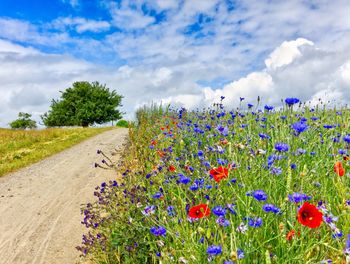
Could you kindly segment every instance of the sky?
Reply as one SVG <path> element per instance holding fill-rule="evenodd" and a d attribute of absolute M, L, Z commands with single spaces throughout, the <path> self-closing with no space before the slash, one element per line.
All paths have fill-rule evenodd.
<path fill-rule="evenodd" d="M 226 107 L 236 107 L 239 103 L 239 97 L 245 97 L 244 103 L 255 103 L 259 94 L 263 103 L 277 105 L 286 97 L 297 97 L 306 102 L 314 103 L 321 99 L 340 106 L 350 104 L 350 0 L 292 0 L 288 1 L 272 0 L 137 0 L 130 1 L 126 0 L 0 0 L 0 127 L 7 127 L 9 122 L 15 119 L 19 111 L 31 113 L 36 120 L 40 122 L 40 116 L 50 109 L 51 100 L 60 98 L 60 92 L 71 86 L 74 81 L 97 81 L 124 96 L 121 110 L 125 113 L 124 118 L 133 120 L 135 110 L 145 104 L 155 103 L 170 104 L 193 109 L 210 106 L 224 96 Z"/>

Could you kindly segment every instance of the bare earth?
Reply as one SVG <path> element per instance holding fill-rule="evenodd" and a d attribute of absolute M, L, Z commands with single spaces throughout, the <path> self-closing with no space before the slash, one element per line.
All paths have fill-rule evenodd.
<path fill-rule="evenodd" d="M 93 200 L 94 187 L 105 181 L 116 178 L 116 172 L 93 167 L 94 162 L 101 160 L 101 156 L 96 154 L 96 149 L 101 149 L 108 155 L 114 154 L 113 159 L 118 160 L 120 151 L 126 142 L 127 136 L 127 129 L 116 129 L 102 133 L 58 154 L 19 171 L 0 178 L 0 264 L 28 263 L 39 264 L 44 263 L 53 264 L 57 263 L 62 264 L 77 263 L 79 254 L 74 247 L 80 244 L 82 235 L 85 230 L 80 223 L 82 219 L 80 212 L 81 205 Z"/>

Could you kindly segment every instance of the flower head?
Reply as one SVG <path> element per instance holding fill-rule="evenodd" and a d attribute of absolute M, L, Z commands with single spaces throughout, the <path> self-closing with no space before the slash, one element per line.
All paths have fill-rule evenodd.
<path fill-rule="evenodd" d="M 191 218 L 201 218 L 206 217 L 210 215 L 210 208 L 205 204 L 201 204 L 194 206 L 189 209 L 188 216 Z"/>
<path fill-rule="evenodd" d="M 316 228 L 320 226 L 322 222 L 322 218 L 323 214 L 318 210 L 316 206 L 307 202 L 305 202 L 299 210 L 298 213 L 298 222 L 303 225 L 312 228 Z"/>
<path fill-rule="evenodd" d="M 338 176 L 344 176 L 345 172 L 345 170 L 342 165 L 342 162 L 339 161 L 335 163 L 334 168 L 334 172 L 336 172 Z"/>
<path fill-rule="evenodd" d="M 208 247 L 207 250 L 207 254 L 212 255 L 218 255 L 222 253 L 222 247 L 219 245 L 212 245 Z"/>
<path fill-rule="evenodd" d="M 165 227 L 160 226 L 158 227 L 155 226 L 151 228 L 150 231 L 153 235 L 158 236 L 164 236 L 166 235 L 166 231 Z"/>
<path fill-rule="evenodd" d="M 299 103 L 300 100 L 297 98 L 287 98 L 286 97 L 285 102 L 288 106 L 291 106 L 297 103 Z"/>
<path fill-rule="evenodd" d="M 284 143 L 279 143 L 281 142 L 275 144 L 275 149 L 279 152 L 287 152 L 289 149 L 289 145 Z"/>
<path fill-rule="evenodd" d="M 218 184 L 222 179 L 228 178 L 228 168 L 227 168 L 223 166 L 219 166 L 219 167 L 211 169 L 209 172 L 210 174 L 214 179 Z"/>

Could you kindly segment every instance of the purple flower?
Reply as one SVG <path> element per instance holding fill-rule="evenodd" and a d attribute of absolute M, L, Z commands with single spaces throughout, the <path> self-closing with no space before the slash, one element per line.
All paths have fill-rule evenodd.
<path fill-rule="evenodd" d="M 142 212 L 142 214 L 148 216 L 154 213 L 155 213 L 155 211 L 156 207 L 153 205 L 148 205 L 150 206 L 146 206 L 145 208 Z"/>
<path fill-rule="evenodd" d="M 252 194 L 252 195 L 255 199 L 259 201 L 263 201 L 267 200 L 267 196 L 268 197 L 266 193 L 262 190 L 255 190 Z"/>
<path fill-rule="evenodd" d="M 208 247 L 207 250 L 207 254 L 212 255 L 218 255 L 222 253 L 222 247 L 219 245 L 212 245 Z"/>
<path fill-rule="evenodd" d="M 215 213 L 215 215 L 220 217 L 221 216 L 225 216 L 226 212 L 226 209 L 220 206 L 217 206 L 213 208 L 212 211 L 214 215 Z"/>
<path fill-rule="evenodd" d="M 150 231 L 153 235 L 158 236 L 166 236 L 166 231 L 165 227 L 160 226 L 159 228 L 158 226 L 158 228 L 154 226 L 154 227 L 151 228 Z"/>
<path fill-rule="evenodd" d="M 278 142 L 280 143 L 276 143 L 275 145 L 275 149 L 279 152 L 287 152 L 289 149 L 289 145 L 284 143 Z"/>

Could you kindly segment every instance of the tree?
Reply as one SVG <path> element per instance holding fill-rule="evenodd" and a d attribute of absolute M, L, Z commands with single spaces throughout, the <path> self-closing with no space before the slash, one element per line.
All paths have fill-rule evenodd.
<path fill-rule="evenodd" d="M 28 129 L 26 128 L 32 129 L 37 127 L 36 122 L 37 121 L 32 120 L 31 117 L 32 115 L 27 113 L 21 112 L 19 112 L 18 117 L 19 118 L 15 120 L 9 124 L 12 129 Z"/>
<path fill-rule="evenodd" d="M 52 100 L 51 109 L 41 117 L 44 123 L 47 127 L 58 126 L 73 126 L 77 125 L 86 127 L 95 123 L 100 124 L 110 121 L 121 119 L 121 113 L 116 108 L 121 105 L 121 100 L 123 97 L 114 91 L 110 91 L 105 85 L 102 85 L 97 82 L 90 83 L 85 81 L 81 82 L 74 82 L 71 88 L 66 89 L 64 92 L 61 92 L 61 100 Z"/>

